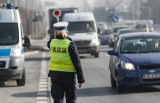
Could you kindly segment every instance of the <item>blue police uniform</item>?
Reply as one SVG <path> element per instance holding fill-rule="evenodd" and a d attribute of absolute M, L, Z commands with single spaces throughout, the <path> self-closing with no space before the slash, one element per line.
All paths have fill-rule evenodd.
<path fill-rule="evenodd" d="M 76 97 L 77 99 L 76 90 L 76 76 L 77 74 L 78 83 L 83 83 L 85 82 L 82 68 L 80 60 L 78 53 L 78 51 L 75 44 L 74 43 L 71 38 L 67 37 L 68 38 L 64 38 L 60 35 L 58 36 L 54 36 L 54 34 L 49 41 L 47 43 L 48 48 L 50 49 L 50 45 L 52 40 L 56 39 L 61 40 L 67 39 L 71 41 L 68 47 L 68 51 L 70 55 L 70 57 L 75 69 L 75 72 L 56 71 L 49 70 L 48 76 L 51 77 L 52 86 L 51 89 L 51 94 L 54 100 L 54 103 L 63 103 L 63 100 L 65 94 L 66 99 L 66 103 L 76 103 Z M 57 25 L 56 30 L 64 30 L 66 29 L 66 25 L 65 27 L 61 27 L 64 25 L 62 25 L 58 27 L 58 22 Z"/>

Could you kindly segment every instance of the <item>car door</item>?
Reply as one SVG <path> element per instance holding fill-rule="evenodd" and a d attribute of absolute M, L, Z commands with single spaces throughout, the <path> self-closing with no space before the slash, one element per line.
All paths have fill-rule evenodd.
<path fill-rule="evenodd" d="M 113 78 L 116 79 L 116 72 L 118 61 L 118 56 L 119 58 L 118 54 L 118 50 L 117 52 L 118 48 L 118 44 L 120 43 L 117 43 L 115 47 L 114 46 L 113 50 L 115 53 L 115 55 L 112 55 L 110 56 L 109 67 Z"/>

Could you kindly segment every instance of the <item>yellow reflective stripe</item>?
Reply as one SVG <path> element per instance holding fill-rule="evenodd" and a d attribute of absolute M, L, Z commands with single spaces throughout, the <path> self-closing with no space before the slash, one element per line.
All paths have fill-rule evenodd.
<path fill-rule="evenodd" d="M 50 70 L 54 71 L 58 71 L 71 72 L 75 72 L 75 70 L 73 66 L 69 65 L 65 65 L 61 64 L 63 65 L 56 64 L 52 64 L 51 62 L 50 66 Z"/>
<path fill-rule="evenodd" d="M 60 64 L 62 65 L 51 63 L 50 64 L 50 68 L 69 68 L 73 70 L 74 68 L 74 66 L 72 65 Z"/>
<path fill-rule="evenodd" d="M 74 72 L 76 71 L 71 71 L 64 69 L 50 69 L 50 71 L 55 71 L 68 72 Z"/>
<path fill-rule="evenodd" d="M 71 72 L 75 72 L 75 68 L 70 57 L 70 55 L 68 51 L 68 47 L 71 41 L 70 41 L 67 39 L 63 40 L 53 39 L 50 44 L 50 49 L 51 47 L 50 52 L 50 57 L 51 55 L 49 69 L 54 71 L 58 71 Z M 65 48 L 66 50 L 66 52 L 58 52 L 62 49 L 57 49 L 60 48 Z"/>
<path fill-rule="evenodd" d="M 71 60 L 65 61 L 60 61 L 52 60 L 49 62 L 56 64 L 67 64 L 65 65 L 69 64 L 67 65 L 72 65 L 72 61 Z"/>

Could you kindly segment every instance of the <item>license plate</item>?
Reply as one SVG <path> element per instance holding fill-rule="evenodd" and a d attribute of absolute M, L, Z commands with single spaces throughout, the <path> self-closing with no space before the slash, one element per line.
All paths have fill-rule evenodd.
<path fill-rule="evenodd" d="M 160 73 L 155 73 L 157 74 L 144 74 L 142 75 L 142 79 L 160 79 Z"/>

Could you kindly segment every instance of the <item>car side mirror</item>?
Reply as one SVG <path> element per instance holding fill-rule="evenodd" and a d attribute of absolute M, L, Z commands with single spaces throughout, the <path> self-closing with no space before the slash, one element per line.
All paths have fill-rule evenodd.
<path fill-rule="evenodd" d="M 99 28 L 97 28 L 98 35 L 99 34 L 101 33 L 101 29 Z"/>
<path fill-rule="evenodd" d="M 113 50 L 106 52 L 110 55 L 117 55 L 117 53 Z"/>
<path fill-rule="evenodd" d="M 29 36 L 25 35 L 23 39 L 24 39 L 24 44 L 22 45 L 28 48 L 30 48 L 31 47 L 30 38 Z"/>

